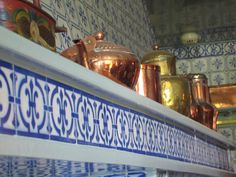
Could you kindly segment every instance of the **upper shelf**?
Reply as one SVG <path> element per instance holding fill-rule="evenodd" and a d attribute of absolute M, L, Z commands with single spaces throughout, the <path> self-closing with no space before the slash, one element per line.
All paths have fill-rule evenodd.
<path fill-rule="evenodd" d="M 83 160 L 81 153 L 90 154 L 87 160 L 91 161 L 109 163 L 127 163 L 131 165 L 160 168 L 167 170 L 173 170 L 217 176 L 232 175 L 228 157 L 227 150 L 236 148 L 235 144 L 216 132 L 158 103 L 139 95 L 135 92 L 68 60 L 1 27 L 0 28 L 0 99 L 0 131 L 2 139 L 8 139 L 5 145 L 1 143 L 0 148 L 2 155 L 18 155 L 17 148 L 9 154 L 6 147 L 9 140 L 10 147 L 17 147 L 18 143 L 24 146 L 26 150 L 38 149 L 31 152 L 33 157 L 38 157 L 37 153 L 46 158 L 64 158 L 68 160 Z M 60 155 L 59 149 L 64 147 L 65 155 Z M 45 146 L 50 149 L 52 154 L 45 152 Z M 22 156 L 27 155 L 27 151 L 21 150 Z M 108 152 L 110 156 L 100 157 Z M 69 155 L 71 151 L 73 155 Z"/>

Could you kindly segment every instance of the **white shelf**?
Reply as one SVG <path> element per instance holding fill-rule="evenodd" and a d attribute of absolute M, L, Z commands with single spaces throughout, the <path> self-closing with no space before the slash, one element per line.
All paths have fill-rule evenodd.
<path fill-rule="evenodd" d="M 223 136 L 184 116 L 149 99 L 139 95 L 130 89 L 123 87 L 104 77 L 86 69 L 44 48 L 5 29 L 0 26 L 0 69 L 5 77 L 0 76 L 1 83 L 0 96 L 4 102 L 0 101 L 3 106 L 3 110 L 0 114 L 1 121 L 0 150 L 0 156 L 19 156 L 37 158 L 55 159 L 71 161 L 83 161 L 122 164 L 155 168 L 170 171 L 184 172 L 223 177 L 235 176 L 229 169 L 227 158 L 227 151 L 236 148 L 236 144 L 228 140 Z M 29 101 L 30 97 L 26 90 L 33 90 L 33 93 L 37 92 L 37 98 Z M 39 113 L 38 118 L 27 112 L 30 108 Z M 61 94 L 67 104 L 65 110 L 60 102 Z M 86 118 L 83 110 L 89 109 L 90 114 Z M 77 100 L 79 105 L 77 110 L 72 106 Z M 93 133 L 99 136 L 99 141 L 92 135 Z M 67 124 L 62 123 L 65 117 L 68 121 Z M 104 119 L 105 112 L 110 112 L 108 116 Z M 142 148 L 137 144 L 142 142 Z M 14 118 L 19 121 L 14 123 Z M 10 114 L 6 113 L 9 108 Z M 57 118 L 62 116 L 61 121 Z M 86 125 L 91 128 L 86 129 Z M 139 131 L 141 135 L 137 135 Z M 15 77 L 12 77 L 13 72 Z"/>

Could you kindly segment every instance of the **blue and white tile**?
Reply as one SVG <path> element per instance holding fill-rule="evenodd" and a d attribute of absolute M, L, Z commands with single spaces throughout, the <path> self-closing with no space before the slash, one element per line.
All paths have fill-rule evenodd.
<path fill-rule="evenodd" d="M 10 64 L 9 64 L 2 61 L 0 63 L 0 111 L 0 128 L 3 133 L 4 129 L 10 130 L 13 133 L 15 133 L 16 120 L 15 111 L 14 107 L 15 107 L 14 93 L 13 84 L 15 79 L 14 77 L 13 66 Z"/>
<path fill-rule="evenodd" d="M 89 33 L 91 33 L 91 29 L 90 25 L 91 21 L 89 19 L 89 15 L 90 9 L 89 9 L 84 5 L 85 4 L 80 2 L 82 1 L 75 1 L 75 5 L 77 12 L 78 17 L 77 21 L 77 25 L 80 29 L 82 31 L 80 32 L 85 31 Z"/>
<path fill-rule="evenodd" d="M 155 136 L 154 131 L 155 133 L 154 129 L 155 131 L 155 125 L 152 120 L 148 120 L 147 118 L 146 127 L 146 133 L 147 145 L 148 153 L 154 153 L 155 151 Z"/>
<path fill-rule="evenodd" d="M 68 16 L 68 20 L 72 23 L 75 23 L 73 24 L 78 25 L 78 18 L 79 20 L 77 8 L 75 4 L 76 1 L 74 0 L 64 0 L 64 4 L 66 12 L 66 16 Z"/>
<path fill-rule="evenodd" d="M 124 110 L 120 109 L 118 112 L 117 117 L 117 128 L 118 138 L 117 136 L 118 141 L 117 148 L 126 149 L 128 147 L 129 143 L 129 138 L 130 134 L 129 129 L 128 116 L 128 112 Z"/>
<path fill-rule="evenodd" d="M 17 116 L 17 133 L 19 134 L 23 133 L 24 134 L 32 134 L 32 136 L 44 136 L 48 137 L 47 123 L 47 119 L 45 107 L 46 103 L 47 95 L 45 91 L 46 79 L 45 77 L 42 77 L 36 74 L 18 67 L 15 67 L 15 71 L 16 79 L 15 85 L 17 92 L 16 91 L 17 104 L 17 108 L 16 112 Z"/>
<path fill-rule="evenodd" d="M 236 54 L 236 42 L 234 41 L 230 42 L 228 42 L 224 43 L 223 47 L 224 49 L 224 53 L 225 55 Z"/>
<path fill-rule="evenodd" d="M 191 72 L 192 71 L 191 62 L 192 61 L 186 60 L 177 60 L 176 63 L 176 70 L 177 74 L 186 74 Z"/>
<path fill-rule="evenodd" d="M 66 8 L 64 4 L 64 0 L 52 0 L 52 7 L 53 11 L 57 11 L 55 12 L 62 17 L 65 17 L 67 12 L 66 13 Z"/>
<path fill-rule="evenodd" d="M 71 30 L 72 24 L 67 23 L 63 18 L 59 17 L 58 16 L 57 22 L 58 26 L 61 26 L 66 28 L 67 30 L 67 32 L 59 33 L 56 34 L 56 45 L 58 49 L 63 50 L 64 50 L 69 47 L 73 45 L 73 40 L 72 42 L 73 38 L 72 40 Z"/>
<path fill-rule="evenodd" d="M 113 140 L 113 130 L 112 132 L 113 118 L 112 108 L 110 105 L 110 108 L 107 104 L 101 103 L 98 110 L 99 113 L 98 114 L 99 128 L 102 141 L 100 142 L 106 146 L 110 147 Z"/>
<path fill-rule="evenodd" d="M 220 56 L 216 57 L 210 57 L 209 60 L 209 67 L 210 71 L 224 71 L 225 69 L 226 61 L 224 57 L 223 56 Z"/>
<path fill-rule="evenodd" d="M 228 83 L 233 84 L 235 84 L 236 82 L 236 71 L 231 71 L 229 72 L 228 73 Z"/>
<path fill-rule="evenodd" d="M 225 56 L 226 63 L 227 65 L 227 69 L 232 70 L 236 70 L 236 55 L 229 55 Z"/>
<path fill-rule="evenodd" d="M 134 150 L 138 150 L 141 151 L 144 143 L 144 130 L 143 126 L 144 126 L 142 123 L 142 117 L 138 116 L 140 115 L 135 115 L 133 124 L 133 128 L 134 142 L 135 146 Z"/>
<path fill-rule="evenodd" d="M 192 59 L 191 61 L 192 65 L 192 69 L 191 72 L 194 73 L 201 73 L 208 72 L 208 64 L 207 59 L 209 58 L 203 58 L 199 59 Z"/>
<path fill-rule="evenodd" d="M 222 134 L 222 135 L 231 140 L 233 140 L 234 135 L 233 134 L 233 129 L 231 128 L 221 128 L 216 131 Z"/>
<path fill-rule="evenodd" d="M 220 85 L 228 83 L 227 73 L 221 72 L 213 72 L 215 73 L 211 73 L 211 76 L 210 81 L 211 85 Z"/>

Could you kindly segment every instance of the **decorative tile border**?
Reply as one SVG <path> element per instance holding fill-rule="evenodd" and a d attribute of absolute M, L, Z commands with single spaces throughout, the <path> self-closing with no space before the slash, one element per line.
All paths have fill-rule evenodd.
<path fill-rule="evenodd" d="M 162 49 L 167 50 L 175 55 L 179 60 L 186 59 L 191 59 L 205 57 L 219 56 L 226 55 L 235 55 L 236 53 L 236 41 L 234 40 L 230 41 L 220 42 L 204 43 L 201 43 L 193 45 L 187 46 L 183 46 L 175 48 L 174 47 L 164 48 Z"/>
<path fill-rule="evenodd" d="M 154 156 L 208 166 L 221 169 L 229 169 L 227 150 L 215 144 L 209 142 L 207 137 L 203 138 L 201 134 L 192 131 L 179 125 L 171 125 L 141 113 L 105 100 L 89 94 L 84 91 L 69 86 L 15 65 L 0 61 L 0 133 L 47 139 L 53 141 L 59 141 L 67 143 L 82 144 L 107 148 L 112 148 L 124 151 Z"/>
<path fill-rule="evenodd" d="M 173 172 L 160 171 L 155 169 L 124 165 L 123 165 L 96 163 L 79 162 L 59 160 L 31 158 L 17 157 L 8 157 L 2 156 L 0 159 L 0 175 L 6 177 L 19 176 L 44 177 L 54 177 L 58 176 L 69 177 L 89 177 L 87 176 L 96 177 L 149 177 L 153 176 L 158 177 L 166 177 L 168 172 L 168 176 L 173 177 L 181 177 L 185 176 L 190 177 L 206 177 L 206 176 L 194 174 L 187 173 Z"/>
<path fill-rule="evenodd" d="M 0 176 L 5 177 L 11 177 L 15 176 L 16 177 L 20 176 L 29 177 L 27 176 L 36 177 L 57 177 L 61 176 L 66 177 L 86 177 L 90 176 L 99 177 L 125 177 L 150 176 L 155 174 L 157 170 L 147 168 L 124 165 L 107 164 L 99 163 L 76 162 L 72 161 L 59 160 L 31 158 L 17 157 L 6 157 L 2 156 L 0 159 Z"/>

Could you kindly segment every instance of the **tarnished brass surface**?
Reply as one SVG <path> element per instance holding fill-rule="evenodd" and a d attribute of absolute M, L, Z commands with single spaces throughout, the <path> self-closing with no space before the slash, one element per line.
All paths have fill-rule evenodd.
<path fill-rule="evenodd" d="M 159 46 L 158 45 L 154 45 L 153 47 L 153 51 L 146 54 L 142 59 L 141 63 L 148 64 L 150 64 L 159 65 L 161 69 L 161 75 L 176 75 L 176 57 L 170 53 L 166 51 L 159 50 Z"/>
<path fill-rule="evenodd" d="M 161 94 L 160 75 L 160 67 L 157 65 L 141 64 L 139 77 L 138 80 L 138 81 L 135 87 L 135 91 L 139 93 L 141 95 L 148 97 L 153 100 L 158 102 L 161 103 Z"/>
<path fill-rule="evenodd" d="M 139 75 L 140 63 L 137 57 L 128 49 L 122 46 L 117 45 L 103 40 L 104 36 L 103 32 L 99 32 L 91 36 L 89 36 L 84 39 L 77 41 L 76 45 L 62 52 L 62 55 L 69 59 L 78 63 L 94 71 L 107 77 L 116 82 L 129 87 L 132 88 L 135 86 Z"/>
<path fill-rule="evenodd" d="M 210 93 L 212 104 L 213 104 L 219 109 L 230 107 L 235 107 L 236 105 L 236 84 L 226 84 L 228 85 L 213 86 L 209 87 L 210 91 Z"/>
<path fill-rule="evenodd" d="M 191 94 L 190 96 L 190 85 L 189 81 L 186 77 L 182 76 L 161 76 L 161 86 L 162 100 L 162 104 L 184 115 L 189 116 L 190 116 Z"/>
<path fill-rule="evenodd" d="M 204 125 L 212 129 L 216 129 L 216 123 L 218 114 L 218 110 L 212 104 L 211 105 L 209 92 L 207 78 L 204 74 L 188 74 L 188 76 L 187 76 L 191 83 L 192 96 L 192 100 L 191 111 L 190 117 Z"/>

